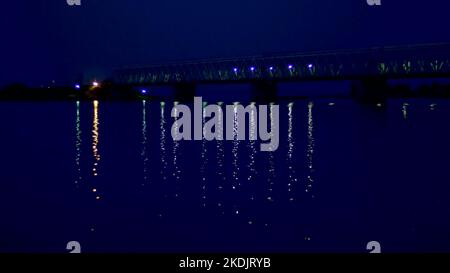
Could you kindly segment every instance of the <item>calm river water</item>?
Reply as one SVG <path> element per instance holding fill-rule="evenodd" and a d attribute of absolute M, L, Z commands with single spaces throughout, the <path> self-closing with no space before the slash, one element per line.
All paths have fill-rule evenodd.
<path fill-rule="evenodd" d="M 173 141 L 171 135 L 173 101 L 99 102 L 0 102 L 0 203 L 1 207 L 0 252 L 68 252 L 65 247 L 69 241 L 79 241 L 83 252 L 357 252 L 367 252 L 366 246 L 369 241 L 379 241 L 384 252 L 450 252 L 450 100 L 390 100 L 381 105 L 365 105 L 346 99 L 280 101 L 280 144 L 277 152 L 260 152 L 259 141 Z"/>

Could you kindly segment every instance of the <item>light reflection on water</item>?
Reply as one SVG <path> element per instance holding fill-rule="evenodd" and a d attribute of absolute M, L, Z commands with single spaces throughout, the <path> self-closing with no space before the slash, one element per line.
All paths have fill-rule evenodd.
<path fill-rule="evenodd" d="M 172 154 L 172 158 L 173 170 L 172 175 L 174 179 L 175 187 L 175 193 L 174 195 L 176 198 L 179 197 L 180 193 L 179 191 L 180 187 L 179 183 L 181 178 L 181 172 L 179 164 L 180 153 L 179 148 L 180 150 L 180 141 L 173 141 Z M 174 133 L 173 138 L 177 138 L 180 126 L 179 127 L 178 119 L 174 118 L 173 127 L 172 133 L 173 131 Z M 172 116 L 178 116 L 177 109 L 178 108 L 174 108 L 174 115 Z M 178 102 L 174 102 L 174 106 L 175 106 L 179 103 Z"/>
<path fill-rule="evenodd" d="M 409 104 L 405 102 L 404 104 L 403 102 L 402 109 L 403 117 L 405 120 L 408 119 L 408 110 Z"/>
<path fill-rule="evenodd" d="M 92 172 L 94 176 L 98 176 L 98 167 L 100 159 L 101 159 L 98 147 L 100 134 L 99 136 L 99 124 L 100 126 L 99 117 L 99 102 L 94 100 L 93 105 L 94 112 L 93 116 L 93 120 L 92 141 L 92 149 L 94 161 L 92 169 Z"/>
<path fill-rule="evenodd" d="M 217 164 L 217 168 L 218 182 L 219 180 L 218 186 L 218 190 L 223 190 L 223 183 L 221 183 L 226 181 L 225 170 L 224 168 L 225 152 L 224 142 L 225 141 L 221 140 L 216 141 L 217 159 L 216 157 Z M 217 125 L 218 134 L 222 136 L 224 135 L 223 128 L 224 124 L 223 123 L 223 111 L 218 111 L 218 121 Z M 219 102 L 217 107 L 221 107 L 224 103 Z"/>
<path fill-rule="evenodd" d="M 239 125 L 238 112 L 238 105 L 236 102 L 233 107 L 234 114 L 233 117 L 234 118 L 233 123 L 233 139 L 232 156 L 233 168 L 232 175 L 233 179 L 232 184 L 232 189 L 235 190 L 240 186 L 239 176 L 240 172 L 239 151 L 239 146 L 240 142 L 238 139 L 238 129 Z"/>
<path fill-rule="evenodd" d="M 274 189 L 276 177 L 275 152 L 268 152 L 268 168 L 269 170 L 267 179 L 268 183 L 268 187 L 267 200 L 270 202 L 274 202 Z M 271 137 L 273 137 L 273 130 L 275 127 L 273 116 L 273 106 L 272 104 L 269 108 L 269 117 L 270 127 Z"/>
<path fill-rule="evenodd" d="M 250 140 L 246 141 L 247 151 L 241 155 L 238 125 L 239 120 L 237 108 L 239 104 L 235 103 L 233 108 L 234 112 L 233 119 L 233 134 L 234 140 L 231 141 L 231 161 L 227 161 L 231 166 L 231 181 L 227 182 L 226 145 L 226 141 L 215 141 L 216 150 L 208 150 L 208 142 L 204 137 L 201 142 L 200 162 L 199 167 L 202 206 L 206 208 L 209 185 L 214 182 L 216 186 L 215 190 L 223 194 L 228 183 L 236 193 L 235 197 L 240 196 L 238 189 L 242 186 L 241 175 L 246 174 L 247 196 L 252 202 L 255 198 L 255 186 L 251 183 L 257 181 L 258 168 L 266 169 L 265 176 L 258 176 L 258 181 L 265 181 L 266 185 L 263 198 L 270 203 L 274 202 L 277 194 L 274 193 L 275 183 L 278 182 L 276 154 L 285 153 L 286 162 L 285 167 L 287 178 L 283 187 L 287 188 L 287 200 L 293 202 L 298 195 L 295 191 L 298 179 L 297 169 L 301 160 L 296 155 L 295 151 L 297 138 L 294 133 L 300 124 L 295 118 L 295 103 L 290 101 L 287 105 L 287 119 L 286 149 L 274 152 L 261 153 L 257 151 L 258 141 L 250 139 L 256 139 L 258 131 L 257 126 L 257 107 L 250 108 L 248 115 L 248 136 Z M 181 193 L 180 183 L 189 179 L 184 178 L 180 170 L 181 145 L 188 145 L 182 141 L 172 141 L 171 166 L 168 166 L 167 153 L 167 134 L 166 129 L 167 119 L 165 111 L 166 103 L 161 101 L 160 105 L 159 130 L 159 141 L 160 153 L 158 159 L 161 163 L 159 167 L 160 171 L 158 179 L 162 181 L 168 180 L 168 173 L 174 183 L 175 197 L 178 197 Z M 315 170 L 314 166 L 315 142 L 314 130 L 315 125 L 313 112 L 315 103 L 310 101 L 307 105 L 306 155 L 305 165 L 307 170 L 302 175 L 306 178 L 305 190 L 310 197 L 314 197 L 312 191 L 315 180 L 314 176 Z M 151 179 L 149 172 L 148 136 L 149 132 L 148 117 L 148 101 L 142 100 L 141 155 L 144 182 Z M 94 159 L 92 169 L 92 173 L 94 177 L 98 176 L 99 163 L 101 158 L 98 146 L 100 141 L 99 101 L 93 101 L 92 138 L 92 154 Z M 75 126 L 76 132 L 75 145 L 76 153 L 75 162 L 78 175 L 77 184 L 81 179 L 82 172 L 80 162 L 82 141 L 80 104 L 79 100 L 76 104 L 76 122 Z M 270 128 L 276 128 L 278 124 L 274 124 L 273 111 L 274 103 L 269 106 L 269 116 Z M 402 103 L 403 117 L 407 118 L 408 103 Z M 202 125 L 206 123 L 206 101 L 203 105 Z M 235 215 L 239 214 L 238 204 L 234 202 L 231 206 Z M 217 205 L 223 212 L 224 206 L 223 200 L 215 200 Z M 177 120 L 173 119 L 174 132 L 178 132 L 179 126 Z M 212 156 L 216 163 L 215 169 L 210 167 L 209 161 Z M 214 172 L 213 178 L 210 182 L 208 176 L 212 169 Z M 94 187 L 93 191 L 99 200 L 98 189 Z M 257 165 L 257 158 L 263 159 L 260 165 Z M 222 123 L 216 128 L 223 131 Z M 219 123 L 223 120 L 222 116 L 218 118 Z M 218 115 L 224 115 L 220 110 Z M 284 172 L 283 167 L 278 172 Z M 432 104 L 430 108 L 436 105 Z"/>
<path fill-rule="evenodd" d="M 166 130 L 165 109 L 165 102 L 161 102 L 160 105 L 160 128 L 159 126 L 160 132 L 160 155 L 161 169 L 160 174 L 164 182 L 167 178 L 167 167 L 166 146 Z"/>
<path fill-rule="evenodd" d="M 75 183 L 76 184 L 80 183 L 82 179 L 81 166 L 81 159 L 82 139 L 81 121 L 80 114 L 80 101 L 76 101 L 76 139 L 75 143 L 76 155 L 75 159 L 76 169 L 76 173 L 77 171 Z"/>
<path fill-rule="evenodd" d="M 306 192 L 310 192 L 312 189 L 314 181 L 314 172 L 315 172 L 313 164 L 315 147 L 314 128 L 315 123 L 314 125 L 313 112 L 314 104 L 315 103 L 311 102 L 308 105 L 308 123 L 307 140 L 308 138 L 307 147 L 307 155 L 306 153 L 307 161 L 307 179 Z M 315 195 L 311 195 L 312 198 Z"/>
<path fill-rule="evenodd" d="M 105 250 L 112 246 L 124 251 L 184 250 L 183 246 L 205 250 L 239 249 L 293 251 L 328 250 L 331 243 L 338 251 L 342 245 L 353 245 L 347 249 L 357 250 L 371 240 L 386 241 L 398 249 L 415 249 L 409 245 L 395 245 L 396 238 L 415 243 L 425 250 L 450 250 L 444 243 L 450 243 L 444 236 L 450 227 L 443 217 L 450 209 L 448 183 L 435 182 L 450 179 L 443 167 L 450 164 L 446 104 L 440 101 L 420 104 L 412 102 L 383 103 L 384 108 L 358 106 L 341 100 L 336 103 L 300 101 L 280 103 L 280 146 L 276 152 L 260 152 L 259 141 L 238 141 L 237 112 L 234 106 L 233 127 L 234 141 L 172 141 L 167 129 L 175 122 L 166 108 L 173 103 L 154 103 L 147 100 L 135 104 L 115 105 L 108 102 L 71 102 L 69 108 L 76 123 L 69 124 L 71 136 L 64 137 L 64 126 L 56 131 L 63 136 L 55 138 L 54 124 L 64 124 L 64 120 L 50 122 L 48 127 L 42 117 L 40 126 L 52 133 L 35 134 L 38 143 L 48 144 L 50 157 L 34 161 L 35 167 L 30 176 L 15 169 L 3 169 L 3 173 L 21 178 L 22 184 L 31 183 L 10 196 L 1 196 L 8 200 L 21 199 L 23 220 L 10 220 L 26 228 L 30 223 L 21 222 L 35 214 L 43 218 L 36 228 L 49 245 L 61 245 L 60 238 L 85 241 L 84 249 Z M 62 170 L 52 170 L 51 175 L 44 173 L 47 162 L 57 157 Z M 257 114 L 249 112 L 249 137 L 256 133 Z M 53 202 L 47 184 L 57 188 L 60 196 Z M 22 195 L 29 196 L 39 207 L 34 209 Z M 269 112 L 271 128 L 275 127 L 272 106 Z M 58 153 L 50 149 L 70 150 L 66 161 L 64 152 Z M 36 181 L 45 181 L 47 187 L 35 187 Z M 95 231 L 95 236 L 82 234 L 81 230 Z M 144 188 L 139 186 L 143 179 L 151 182 Z M 58 227 L 62 232 L 56 236 L 46 230 L 58 233 L 52 226 Z M 88 186 L 74 189 L 74 182 Z M 391 220 L 388 227 L 382 222 L 385 217 Z M 21 151 L 32 156 L 35 150 Z M 164 194 L 183 198 L 164 198 Z M 71 186 L 67 191 L 62 181 Z M 67 169 L 72 171 L 66 181 Z M 28 187 L 37 193 L 27 193 Z M 188 238 L 199 238 L 195 243 Z M 414 147 L 415 153 L 408 153 Z"/>
<path fill-rule="evenodd" d="M 203 102 L 202 107 L 202 124 L 203 132 L 202 141 L 201 162 L 201 166 L 200 168 L 202 184 L 201 186 L 202 190 L 202 203 L 203 207 L 206 207 L 207 199 L 207 178 L 206 169 L 208 166 L 207 145 L 207 141 L 205 137 L 205 132 L 204 127 L 205 129 L 206 115 L 206 110 L 207 102 Z"/>
<path fill-rule="evenodd" d="M 294 127 L 293 129 L 294 123 L 293 111 L 294 103 L 292 102 L 288 104 L 288 131 L 287 135 L 288 149 L 287 154 L 288 176 L 288 182 L 287 186 L 289 194 L 289 201 L 294 201 L 294 196 L 293 189 L 298 181 L 296 171 L 296 166 L 294 160 L 294 150 L 295 142 L 293 133 L 294 131 Z"/>
<path fill-rule="evenodd" d="M 143 160 L 143 175 L 144 181 L 145 183 L 148 179 L 148 167 L 149 161 L 147 149 L 148 142 L 147 144 L 148 139 L 147 134 L 148 134 L 147 129 L 147 104 L 145 100 L 143 100 L 142 103 L 142 147 L 141 156 Z"/>
<path fill-rule="evenodd" d="M 215 176 L 216 188 L 217 191 L 216 200 L 211 202 L 215 202 L 215 206 L 217 207 L 219 214 L 224 215 L 225 213 L 223 204 L 224 200 L 225 184 L 226 186 L 227 181 L 225 165 L 225 140 L 216 140 L 216 159 L 217 165 L 216 169 L 217 173 L 217 176 Z M 223 111 L 218 111 L 217 124 L 217 131 L 219 136 L 224 136 L 223 123 L 224 118 Z M 219 102 L 217 107 L 223 107 L 223 102 Z"/>
<path fill-rule="evenodd" d="M 247 166 L 248 173 L 247 178 L 248 181 L 254 181 L 256 174 L 257 176 L 256 166 L 256 162 L 255 162 L 257 154 L 256 145 L 256 141 L 258 136 L 257 121 L 258 119 L 257 114 L 257 109 L 254 103 L 252 103 L 253 108 L 251 106 L 249 117 L 250 115 L 249 128 L 249 139 L 247 142 L 247 146 L 248 150 L 249 158 Z"/>

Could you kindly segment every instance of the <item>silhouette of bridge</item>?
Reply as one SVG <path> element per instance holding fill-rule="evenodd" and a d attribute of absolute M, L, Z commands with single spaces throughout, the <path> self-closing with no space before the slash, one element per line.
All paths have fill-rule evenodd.
<path fill-rule="evenodd" d="M 225 59 L 214 59 L 187 61 L 151 65 L 146 67 L 129 68 L 119 69 L 114 72 L 114 80 L 116 84 L 125 85 L 166 85 L 208 83 L 259 82 L 274 82 L 289 81 L 354 79 L 370 77 L 396 78 L 419 77 L 435 77 L 450 76 L 450 43 L 432 44 L 384 47 L 349 50 L 324 51 L 273 56 L 254 56 Z"/>

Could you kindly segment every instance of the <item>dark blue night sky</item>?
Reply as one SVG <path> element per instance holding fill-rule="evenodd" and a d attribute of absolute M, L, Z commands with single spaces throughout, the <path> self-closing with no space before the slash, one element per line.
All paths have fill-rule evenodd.
<path fill-rule="evenodd" d="M 64 0 L 18 0 L 3 3 L 0 11 L 1 57 L 0 85 L 18 82 L 34 85 L 48 84 L 52 79 L 61 84 L 69 83 L 79 75 L 107 74 L 112 68 L 131 65 L 140 65 L 171 60 L 249 55 L 284 52 L 406 44 L 444 42 L 450 41 L 450 31 L 448 27 L 447 14 L 450 4 L 443 0 L 411 1 L 407 0 L 383 1 L 382 7 L 369 7 L 364 0 L 337 1 L 333 0 L 230 0 L 226 1 L 196 0 L 191 1 L 179 0 L 142 1 L 134 0 L 84 0 L 81 7 L 69 7 Z"/>

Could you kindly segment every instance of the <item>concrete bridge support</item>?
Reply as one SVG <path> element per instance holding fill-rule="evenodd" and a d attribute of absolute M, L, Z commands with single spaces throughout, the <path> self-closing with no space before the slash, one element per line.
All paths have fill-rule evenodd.
<path fill-rule="evenodd" d="M 193 101 L 194 97 L 196 93 L 196 84 L 194 83 L 178 83 L 174 85 L 174 96 L 175 100 L 182 101 Z"/>
<path fill-rule="evenodd" d="M 274 81 L 268 81 L 262 80 L 264 81 L 256 81 L 252 83 L 251 92 L 251 99 L 257 101 L 273 101 L 277 99 L 278 87 L 276 82 Z"/>
<path fill-rule="evenodd" d="M 388 80 L 384 77 L 365 77 L 365 78 L 354 80 L 352 84 L 352 88 L 351 93 L 352 97 L 359 101 L 363 102 L 372 103 L 380 103 L 386 100 L 388 93 L 389 89 Z"/>

